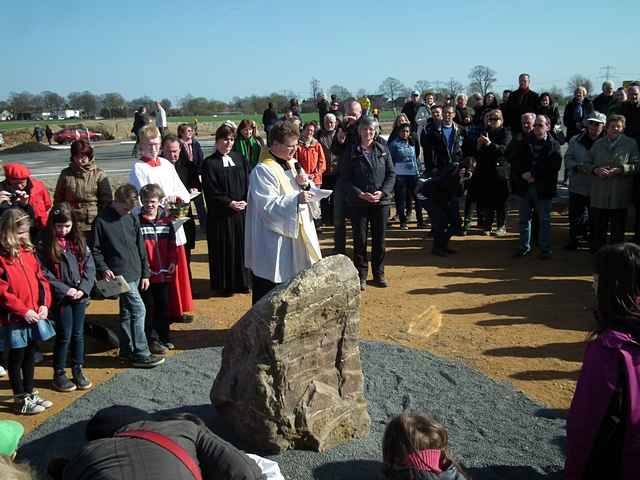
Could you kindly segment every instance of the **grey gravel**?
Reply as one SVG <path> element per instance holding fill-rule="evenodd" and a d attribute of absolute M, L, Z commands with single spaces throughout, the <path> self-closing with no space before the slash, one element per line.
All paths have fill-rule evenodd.
<path fill-rule="evenodd" d="M 459 363 L 437 357 L 428 353 L 382 343 L 362 342 L 361 346 L 362 360 L 365 376 L 365 391 L 372 420 L 372 430 L 368 439 L 355 441 L 324 453 L 293 451 L 270 457 L 278 462 L 287 479 L 330 479 L 369 480 L 380 476 L 381 441 L 386 422 L 406 409 L 430 413 L 449 428 L 450 448 L 474 479 L 560 479 L 564 457 L 565 421 L 507 385 L 498 383 Z M 20 450 L 19 461 L 27 460 L 37 469 L 44 470 L 49 459 L 59 456 L 72 456 L 84 443 L 84 430 L 87 420 L 99 409 L 116 404 L 132 405 L 145 410 L 163 414 L 188 411 L 200 415 L 215 432 L 240 446 L 242 442 L 229 430 L 210 404 L 209 391 L 220 365 L 222 348 L 193 349 L 168 359 L 164 365 L 151 370 L 128 370 L 113 377 L 73 403 L 61 413 L 49 419 L 27 436 Z"/>

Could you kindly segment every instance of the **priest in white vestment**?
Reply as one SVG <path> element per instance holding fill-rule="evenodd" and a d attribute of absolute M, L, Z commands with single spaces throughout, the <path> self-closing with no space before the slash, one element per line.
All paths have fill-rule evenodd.
<path fill-rule="evenodd" d="M 252 273 L 253 304 L 254 304 L 276 285 L 287 281 L 322 258 L 318 239 L 308 202 L 314 195 L 305 189 L 310 183 L 308 177 L 295 161 L 294 156 L 298 145 L 299 129 L 293 122 L 283 121 L 275 124 L 270 131 L 272 142 L 271 150 L 264 149 L 260 161 L 252 171 L 250 175 L 245 228 L 245 265 Z"/>

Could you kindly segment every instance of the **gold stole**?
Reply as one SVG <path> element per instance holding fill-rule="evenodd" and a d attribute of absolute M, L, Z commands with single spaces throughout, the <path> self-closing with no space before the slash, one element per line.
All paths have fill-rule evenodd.
<path fill-rule="evenodd" d="M 286 175 L 284 169 L 272 158 L 267 153 L 261 160 L 275 175 L 279 182 L 281 191 L 286 195 L 294 194 L 295 192 L 290 182 L 290 180 Z M 304 227 L 304 220 L 298 211 L 298 223 L 299 231 L 303 241 L 309 259 L 312 265 L 322 259 L 321 252 L 315 246 L 308 236 L 308 235 Z M 294 166 L 290 163 L 292 171 L 295 171 Z"/>

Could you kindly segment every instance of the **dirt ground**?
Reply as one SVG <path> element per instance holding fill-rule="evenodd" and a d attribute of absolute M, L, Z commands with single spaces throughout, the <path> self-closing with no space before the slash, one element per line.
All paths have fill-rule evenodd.
<path fill-rule="evenodd" d="M 386 276 L 390 285 L 386 290 L 369 286 L 363 295 L 361 314 L 361 335 L 363 339 L 389 342 L 426 350 L 438 355 L 459 360 L 498 381 L 510 382 L 514 387 L 560 415 L 567 412 L 581 364 L 585 341 L 592 326 L 591 257 L 587 251 L 566 252 L 560 247 L 567 241 L 567 223 L 565 215 L 553 214 L 554 250 L 553 260 L 540 260 L 535 253 L 523 259 L 512 259 L 512 253 L 518 248 L 515 230 L 515 211 L 510 213 L 510 235 L 501 239 L 474 234 L 454 239 L 451 246 L 459 251 L 445 259 L 430 254 L 431 242 L 424 230 L 417 230 L 414 223 L 408 231 L 401 231 L 395 223 L 387 232 Z M 194 324 L 173 324 L 173 338 L 178 351 L 223 344 L 224 332 L 250 308 L 250 295 L 237 295 L 232 298 L 209 298 L 206 242 L 200 239 L 192 259 L 196 318 Z M 51 355 L 49 347 L 45 353 L 45 363 L 36 369 L 36 386 L 44 397 L 56 403 L 47 413 L 31 417 L 15 417 L 11 412 L 10 388 L 6 377 L 0 380 L 0 418 L 17 418 L 30 430 L 81 396 L 81 392 L 61 394 L 51 390 Z M 86 363 L 87 373 L 95 385 L 103 382 L 121 370 L 122 366 L 115 357 L 116 351 L 90 339 Z M 416 333 L 420 328 L 409 329 L 409 325 L 427 317 L 439 318 L 434 308 L 442 315 L 440 330 L 426 339 Z M 91 317 L 116 316 L 117 301 L 92 301 L 88 311 Z M 331 231 L 326 229 L 320 234 L 323 247 L 329 254 Z"/>

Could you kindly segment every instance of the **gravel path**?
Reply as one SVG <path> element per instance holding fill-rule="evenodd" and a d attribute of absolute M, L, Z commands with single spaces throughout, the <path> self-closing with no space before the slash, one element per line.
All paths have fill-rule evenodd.
<path fill-rule="evenodd" d="M 367 439 L 343 445 L 323 454 L 303 451 L 290 451 L 272 458 L 279 462 L 284 475 L 291 480 L 321 479 L 370 480 L 379 476 L 381 443 L 384 426 L 390 418 L 406 409 L 429 411 L 449 428 L 450 447 L 475 479 L 560 479 L 563 460 L 564 422 L 507 385 L 499 384 L 460 364 L 422 352 L 387 344 L 366 342 L 361 344 L 366 390 L 373 430 Z M 58 456 L 70 456 L 83 444 L 85 423 L 98 409 L 115 404 L 128 404 L 150 411 L 165 413 L 187 411 L 200 415 L 214 431 L 231 441 L 239 441 L 225 426 L 210 404 L 209 391 L 220 365 L 222 347 L 192 350 L 169 358 L 163 366 L 150 370 L 128 370 L 112 378 L 75 402 L 60 414 L 49 419 L 26 437 L 18 460 L 28 459 L 35 468 L 44 469 L 49 459 Z"/>

